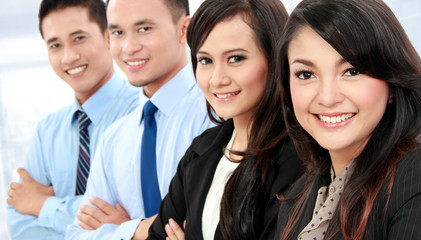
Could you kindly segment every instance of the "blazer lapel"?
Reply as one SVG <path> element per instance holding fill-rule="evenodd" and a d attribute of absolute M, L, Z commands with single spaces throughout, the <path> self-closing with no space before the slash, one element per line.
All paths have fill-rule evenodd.
<path fill-rule="evenodd" d="M 207 195 L 213 180 L 214 175 L 218 164 L 223 154 L 223 148 L 228 142 L 232 135 L 233 129 L 233 125 L 231 121 L 228 121 L 222 126 L 220 131 L 216 137 L 207 141 L 203 141 L 194 151 L 198 154 L 198 158 L 193 161 L 188 168 L 186 174 L 187 178 L 185 183 L 189 184 L 186 187 L 186 204 L 191 211 L 187 213 L 194 221 L 193 220 L 195 226 L 190 229 L 196 229 L 195 236 L 202 236 L 202 214 Z"/>

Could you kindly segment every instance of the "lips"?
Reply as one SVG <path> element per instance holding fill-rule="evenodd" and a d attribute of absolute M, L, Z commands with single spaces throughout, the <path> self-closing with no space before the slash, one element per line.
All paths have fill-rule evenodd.
<path fill-rule="evenodd" d="M 80 66 L 70 69 L 66 70 L 67 73 L 71 75 L 74 75 L 80 73 L 86 69 L 87 67 L 87 65 L 82 65 L 84 66 Z"/>
<path fill-rule="evenodd" d="M 344 114 L 333 116 L 328 116 L 320 114 L 317 115 L 318 119 L 323 122 L 326 123 L 340 123 L 345 121 L 351 118 L 357 114 L 354 113 L 346 113 L 348 114 Z"/>

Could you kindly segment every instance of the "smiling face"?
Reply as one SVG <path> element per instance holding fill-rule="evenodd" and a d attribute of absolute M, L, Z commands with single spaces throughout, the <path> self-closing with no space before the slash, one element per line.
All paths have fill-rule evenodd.
<path fill-rule="evenodd" d="M 244 21 L 241 15 L 237 15 L 234 17 L 219 23 L 215 26 L 203 44 L 199 49 L 197 55 L 198 62 L 196 72 L 197 82 L 204 93 L 207 100 L 218 115 L 223 118 L 232 118 L 236 121 L 241 121 L 247 124 L 251 117 L 262 97 L 266 86 L 268 65 L 265 56 L 256 43 L 253 30 Z"/>
<path fill-rule="evenodd" d="M 290 71 L 290 88 L 294 111 L 297 119 L 302 127 L 324 148 L 329 150 L 332 160 L 339 158 L 351 160 L 360 154 L 370 137 L 372 132 L 383 116 L 389 96 L 389 88 L 386 82 L 360 73 L 351 65 L 347 62 L 322 38 L 308 26 L 301 28 L 296 36 L 291 41 L 288 50 L 288 59 Z"/>
<path fill-rule="evenodd" d="M 109 2 L 107 10 L 107 15 L 111 40 L 111 51 L 116 62 L 126 75 L 131 84 L 137 86 L 144 86 L 144 91 L 149 98 L 162 86 L 167 82 L 187 64 L 187 58 L 185 48 L 185 33 L 190 18 L 185 16 L 179 19 L 177 23 L 173 22 L 172 15 L 169 9 L 166 5 L 163 0 L 113 0 Z"/>
<path fill-rule="evenodd" d="M 82 7 L 69 7 L 52 12 L 45 17 L 42 22 L 43 37 L 48 49 L 48 55 L 50 63 L 56 74 L 66 82 L 75 91 L 75 95 L 81 105 L 84 102 L 111 78 L 113 72 L 112 57 L 108 49 L 107 34 L 103 33 L 97 23 L 90 20 L 87 9 Z"/>

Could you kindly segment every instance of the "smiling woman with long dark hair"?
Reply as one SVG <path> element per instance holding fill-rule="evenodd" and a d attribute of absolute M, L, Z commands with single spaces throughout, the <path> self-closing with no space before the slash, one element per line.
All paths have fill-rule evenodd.
<path fill-rule="evenodd" d="M 171 183 L 169 192 L 161 204 L 159 213 L 149 232 L 149 239 L 179 239 L 266 239 L 267 231 L 273 230 L 276 222 L 277 204 L 276 192 L 284 190 L 302 173 L 301 164 L 292 143 L 287 135 L 280 106 L 281 96 L 275 73 L 277 67 L 275 50 L 287 18 L 287 13 L 280 0 L 207 0 L 201 5 L 192 18 L 187 34 L 188 43 L 191 50 L 193 68 L 197 81 L 207 100 L 209 115 L 219 122 L 220 126 L 206 131 L 194 141 L 179 164 L 177 172 Z M 186 219 L 186 229 L 180 229 Z"/>
<path fill-rule="evenodd" d="M 421 239 L 421 156 L 417 139 L 420 133 L 421 119 L 421 60 L 395 16 L 382 0 L 304 0 L 292 12 L 285 29 L 279 51 L 280 77 L 283 93 L 284 115 L 287 127 L 300 156 L 306 164 L 306 174 L 285 194 L 280 196 L 282 205 L 278 217 L 278 239 L 355 239 Z"/>

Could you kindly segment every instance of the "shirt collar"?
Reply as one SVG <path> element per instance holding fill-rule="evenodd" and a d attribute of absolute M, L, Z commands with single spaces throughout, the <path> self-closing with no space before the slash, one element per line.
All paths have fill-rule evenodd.
<path fill-rule="evenodd" d="M 331 180 L 332 182 L 336 182 L 337 179 L 341 179 L 342 182 L 346 183 L 349 177 L 353 172 L 355 167 L 355 160 L 354 160 L 350 162 L 338 176 L 335 176 L 335 171 L 334 173 L 333 165 L 331 166 L 330 171 Z M 343 178 L 343 182 L 342 180 Z"/>
<path fill-rule="evenodd" d="M 125 80 L 123 79 L 115 72 L 109 81 L 108 81 L 99 89 L 87 100 L 85 102 L 81 107 L 76 99 L 75 99 L 72 107 L 72 111 L 75 112 L 81 108 L 84 110 L 93 124 L 97 125 L 105 112 L 112 103 L 112 101 L 117 95 L 122 85 Z"/>
<path fill-rule="evenodd" d="M 152 96 L 151 100 L 154 105 L 164 114 L 168 116 L 175 108 L 177 104 L 196 83 L 191 65 L 189 63 L 183 68 L 169 81 L 163 86 Z"/>

